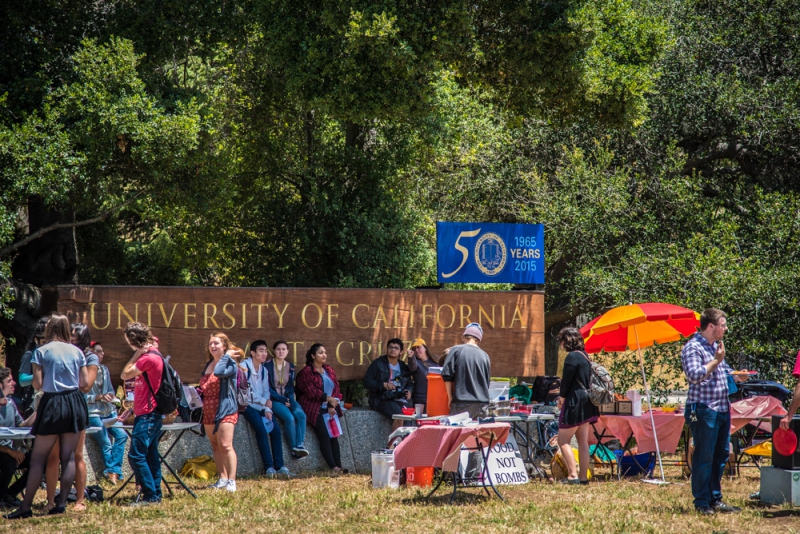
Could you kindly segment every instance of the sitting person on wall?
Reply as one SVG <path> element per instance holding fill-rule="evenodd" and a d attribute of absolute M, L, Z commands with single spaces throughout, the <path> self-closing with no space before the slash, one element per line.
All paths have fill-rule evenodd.
<path fill-rule="evenodd" d="M 15 507 L 19 507 L 21 503 L 16 496 L 25 489 L 27 482 L 27 474 L 30 462 L 30 450 L 27 454 L 13 448 L 14 443 L 11 439 L 0 440 L 0 493 L 0 503 Z M 5 427 L 30 426 L 34 418 L 33 414 L 24 422 L 15 403 L 10 397 L 14 390 L 16 383 L 13 379 L 11 369 L 7 368 L 0 368 L 0 391 L 2 395 L 0 399 L 0 426 Z M 14 483 L 10 484 L 14 474 L 18 470 L 25 470 L 22 474 Z"/>
<path fill-rule="evenodd" d="M 304 444 L 306 428 L 306 416 L 303 410 L 295 399 L 295 366 L 286 360 L 288 353 L 288 343 L 282 340 L 274 342 L 273 348 L 274 358 L 265 364 L 270 378 L 270 398 L 273 402 L 272 407 L 274 414 L 283 422 L 285 431 L 290 445 L 292 457 L 296 459 L 305 458 L 309 453 Z"/>
<path fill-rule="evenodd" d="M 103 475 L 115 486 L 122 474 L 122 466 L 127 438 L 127 434 L 123 429 L 116 427 L 105 428 L 102 420 L 117 415 L 116 407 L 113 402 L 116 398 L 109 370 L 102 362 L 105 354 L 101 344 L 94 341 L 89 345 L 98 359 L 99 367 L 96 379 L 89 393 L 85 395 L 89 410 L 89 423 L 91 427 L 100 427 L 100 431 L 91 434 L 102 451 L 105 467 Z"/>
<path fill-rule="evenodd" d="M 273 403 L 270 399 L 270 374 L 265 364 L 268 353 L 266 342 L 262 340 L 257 340 L 250 344 L 250 357 L 244 360 L 242 365 L 246 370 L 247 378 L 252 391 L 253 401 L 242 414 L 255 433 L 257 444 L 265 471 L 265 475 L 269 478 L 274 478 L 278 476 L 288 478 L 292 475 L 284 465 L 281 430 L 273 416 Z"/>
<path fill-rule="evenodd" d="M 298 400 L 316 434 L 321 452 L 326 462 L 332 470 L 332 476 L 338 476 L 348 471 L 342 469 L 338 437 L 331 437 L 335 426 L 338 433 L 341 429 L 335 425 L 335 419 L 343 415 L 340 407 L 341 395 L 339 384 L 334 371 L 326 362 L 327 358 L 326 348 L 321 343 L 315 343 L 306 353 L 306 366 L 298 372 L 296 386 L 298 393 Z M 333 428 L 330 419 L 334 419 Z"/>
<path fill-rule="evenodd" d="M 363 382 L 364 386 L 369 392 L 369 407 L 391 419 L 393 415 L 402 414 L 402 407 L 407 406 L 412 397 L 414 385 L 411 379 L 411 372 L 407 364 L 399 359 L 404 346 L 400 339 L 395 338 L 387 341 L 387 354 L 381 356 L 373 361 L 368 368 Z M 393 420 L 392 430 L 395 430 L 403 425 L 403 420 Z"/>
<path fill-rule="evenodd" d="M 434 359 L 423 338 L 418 338 L 412 342 L 408 355 L 408 366 L 414 381 L 414 389 L 412 395 L 412 400 L 415 405 L 420 404 L 425 405 L 423 412 L 427 410 L 427 393 L 428 389 L 427 379 L 428 371 L 431 367 L 438 366 L 438 362 Z"/>

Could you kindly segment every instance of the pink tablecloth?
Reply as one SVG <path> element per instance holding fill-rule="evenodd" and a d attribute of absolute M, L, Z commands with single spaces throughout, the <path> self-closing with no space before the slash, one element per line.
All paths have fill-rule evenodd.
<path fill-rule="evenodd" d="M 510 428 L 509 423 L 489 423 L 480 425 L 463 427 L 455 426 L 424 426 L 419 428 L 403 440 L 396 448 L 394 452 L 394 459 L 395 469 L 403 469 L 409 467 L 440 467 L 445 471 L 456 471 L 458 467 L 459 455 L 462 444 L 468 447 L 475 446 L 475 442 L 472 438 L 476 438 L 486 447 L 492 439 L 492 444 L 499 443 L 505 443 L 509 434 Z"/>
<path fill-rule="evenodd" d="M 773 415 L 785 416 L 787 412 L 780 401 L 774 397 L 768 396 L 757 396 L 732 403 L 730 408 L 731 422 L 731 434 L 732 434 L 753 420 L 756 425 L 761 423 L 755 419 L 770 417 Z M 765 423 L 765 430 L 771 431 L 771 424 Z"/>
<path fill-rule="evenodd" d="M 642 417 L 618 415 L 601 415 L 595 427 L 598 434 L 602 434 L 603 430 L 607 428 L 606 437 L 610 434 L 621 441 L 624 445 L 632 433 L 636 439 L 639 453 L 655 452 L 655 441 L 653 435 L 652 426 L 649 413 L 645 413 Z M 675 453 L 681 436 L 684 423 L 684 417 L 682 413 L 653 413 L 659 444 L 659 448 L 662 453 Z M 589 443 L 598 443 L 595 435 L 590 431 Z"/>

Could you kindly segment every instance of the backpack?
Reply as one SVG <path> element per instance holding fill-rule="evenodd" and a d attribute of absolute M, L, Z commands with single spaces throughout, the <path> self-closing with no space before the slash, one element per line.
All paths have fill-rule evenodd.
<path fill-rule="evenodd" d="M 236 391 L 236 395 L 238 407 L 238 412 L 240 413 L 244 412 L 249 405 L 253 403 L 253 395 L 251 387 L 249 383 L 250 370 L 248 368 L 247 375 L 242 369 L 237 366 Z"/>
<path fill-rule="evenodd" d="M 159 390 L 155 394 L 146 372 L 143 373 L 143 377 L 155 399 L 156 403 L 156 411 L 163 415 L 168 415 L 174 413 L 180 404 L 182 393 L 182 384 L 179 376 L 164 358 L 159 351 L 151 349 L 148 353 L 153 353 L 157 354 L 162 358 L 163 364 L 163 368 Z"/>
<path fill-rule="evenodd" d="M 595 362 L 591 361 L 586 353 L 582 353 L 590 363 L 591 367 L 591 373 L 590 386 L 588 389 L 579 379 L 578 382 L 587 394 L 591 402 L 597 407 L 614 402 L 614 384 L 607 370 L 602 366 Z"/>

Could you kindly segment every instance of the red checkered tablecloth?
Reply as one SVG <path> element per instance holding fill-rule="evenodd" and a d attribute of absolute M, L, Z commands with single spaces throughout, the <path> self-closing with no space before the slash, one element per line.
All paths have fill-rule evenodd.
<path fill-rule="evenodd" d="M 468 447 L 475 447 L 475 439 L 484 446 L 488 446 L 491 439 L 492 445 L 499 443 L 505 443 L 509 435 L 510 427 L 509 423 L 489 423 L 473 426 L 422 426 L 403 440 L 396 448 L 394 452 L 394 461 L 395 469 L 403 469 L 409 467 L 440 467 L 445 471 L 456 471 L 458 467 L 459 454 L 462 444 Z"/>

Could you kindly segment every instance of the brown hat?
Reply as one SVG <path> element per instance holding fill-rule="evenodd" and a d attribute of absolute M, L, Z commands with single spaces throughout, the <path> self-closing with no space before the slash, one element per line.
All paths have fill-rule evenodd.
<path fill-rule="evenodd" d="M 412 349 L 418 346 L 427 346 L 427 345 L 423 338 L 416 338 L 412 343 L 410 347 Z"/>

